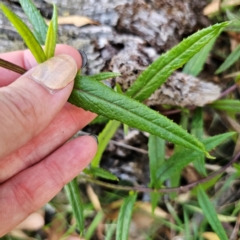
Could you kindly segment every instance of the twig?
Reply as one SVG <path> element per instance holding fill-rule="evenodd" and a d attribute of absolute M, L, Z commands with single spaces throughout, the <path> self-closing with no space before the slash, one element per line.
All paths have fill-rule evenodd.
<path fill-rule="evenodd" d="M 222 98 L 233 91 L 237 88 L 237 84 L 236 83 L 221 93 L 218 99 L 221 99 Z"/>
<path fill-rule="evenodd" d="M 146 188 L 148 187 L 135 186 L 131 187 L 127 186 L 119 186 L 114 184 L 108 183 L 85 176 L 81 176 L 81 178 L 85 179 L 86 181 L 91 182 L 96 184 L 107 188 L 120 190 L 127 191 L 146 192 L 158 192 L 162 193 L 181 192 L 186 192 L 191 189 L 198 185 L 208 181 L 220 174 L 222 173 L 230 166 L 235 162 L 237 161 L 240 156 L 240 151 L 239 151 L 228 164 L 227 164 L 220 169 L 214 172 L 207 177 L 191 183 L 187 185 L 173 188 L 156 189 Z"/>
<path fill-rule="evenodd" d="M 24 74 L 27 70 L 17 65 L 5 60 L 0 58 L 0 67 L 2 67 L 15 72 L 20 74 Z"/>

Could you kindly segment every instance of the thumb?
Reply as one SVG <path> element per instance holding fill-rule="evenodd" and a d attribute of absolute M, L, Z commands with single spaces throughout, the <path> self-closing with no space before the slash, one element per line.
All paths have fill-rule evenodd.
<path fill-rule="evenodd" d="M 6 87 L 0 88 L 0 158 L 5 156 L 22 146 L 45 129 L 65 104 L 72 90 L 74 77 L 77 73 L 77 65 L 74 59 L 67 55 L 59 55 L 33 68 L 11 84 Z"/>

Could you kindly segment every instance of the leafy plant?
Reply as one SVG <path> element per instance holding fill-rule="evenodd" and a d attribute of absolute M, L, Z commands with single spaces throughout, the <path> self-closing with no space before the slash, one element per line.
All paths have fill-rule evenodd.
<path fill-rule="evenodd" d="M 120 90 L 116 92 L 104 85 L 101 81 L 110 78 L 118 76 L 117 73 L 106 72 L 90 76 L 76 75 L 74 88 L 68 101 L 77 106 L 96 113 L 110 120 L 99 136 L 99 150 L 90 167 L 83 172 L 94 177 L 99 177 L 114 181 L 118 180 L 115 176 L 99 167 L 102 154 L 109 141 L 122 123 L 151 134 L 149 139 L 150 181 L 152 204 L 152 209 L 155 209 L 159 200 L 161 189 L 165 181 L 171 179 L 174 186 L 173 179 L 179 181 L 181 170 L 191 162 L 202 175 L 206 176 L 204 153 L 210 159 L 208 152 L 233 135 L 232 132 L 204 139 L 203 134 L 203 117 L 201 108 L 196 109 L 191 129 L 192 135 L 187 132 L 188 118 L 184 113 L 184 108 L 182 117 L 184 128 L 178 125 L 159 113 L 140 103 L 146 99 L 167 80 L 171 73 L 185 64 L 184 72 L 194 75 L 198 75 L 216 39 L 221 32 L 230 23 L 224 22 L 204 29 L 187 38 L 169 51 L 162 55 L 141 73 L 132 86 L 123 94 Z M 49 25 L 47 25 L 39 12 L 30 0 L 20 0 L 21 5 L 33 27 L 33 33 L 21 19 L 2 3 L 0 8 L 9 20 L 13 24 L 36 59 L 38 63 L 42 63 L 53 56 L 57 40 L 57 9 L 54 4 L 53 15 Z M 121 206 L 116 233 L 117 239 L 127 240 L 132 211 L 138 194 L 134 193 L 126 198 Z M 80 232 L 84 232 L 84 211 L 76 178 L 65 187 Z M 202 188 L 198 188 L 198 199 L 204 213 L 209 221 L 216 221 L 211 227 L 225 240 L 226 235 L 216 217 L 208 198 Z M 231 111 L 231 100 L 220 100 L 210 105 L 214 108 Z M 165 162 L 165 141 L 169 141 L 177 145 L 174 154 Z M 100 210 L 86 234 L 86 239 L 90 239 L 94 230 L 103 217 L 103 214 Z M 0 61 L 1 66 L 23 73 L 25 70 L 4 61 Z M 168 206 L 177 221 L 182 226 L 181 221 L 170 204 Z M 184 210 L 184 219 L 189 222 L 188 215 Z M 182 231 L 183 227 L 173 225 L 177 230 Z M 232 99 L 238 107 L 239 103 Z M 109 235 L 109 239 L 112 234 L 113 229 Z M 41 45 L 45 45 L 44 51 Z"/>

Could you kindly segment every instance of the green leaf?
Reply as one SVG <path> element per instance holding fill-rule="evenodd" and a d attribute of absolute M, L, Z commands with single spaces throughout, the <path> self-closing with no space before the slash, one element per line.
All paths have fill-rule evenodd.
<path fill-rule="evenodd" d="M 54 56 L 55 49 L 56 43 L 56 38 L 54 36 L 53 22 L 51 20 L 50 22 L 47 34 L 45 46 L 45 54 L 47 58 L 48 59 Z"/>
<path fill-rule="evenodd" d="M 112 119 L 122 122 L 132 127 L 137 128 L 140 130 L 145 131 L 171 142 L 199 151 L 205 151 L 204 145 L 176 124 L 164 116 L 161 115 L 155 111 L 140 103 L 121 94 L 115 92 L 101 83 L 93 80 L 87 77 L 77 76 L 74 89 L 69 99 L 69 102 L 90 111 L 106 117 Z"/>
<path fill-rule="evenodd" d="M 118 77 L 116 76 L 120 76 L 120 75 L 119 73 L 109 72 L 100 72 L 102 73 L 92 75 L 90 76 L 86 76 L 96 81 L 100 81 L 108 79 Z"/>
<path fill-rule="evenodd" d="M 210 201 L 204 190 L 203 190 L 201 186 L 199 186 L 198 189 L 198 201 L 200 206 L 202 210 L 204 215 L 213 229 L 218 236 L 221 240 L 228 240 L 228 238 L 224 229 L 218 218 L 217 214 L 213 205 Z"/>
<path fill-rule="evenodd" d="M 170 177 L 168 180 L 169 187 L 175 187 L 179 186 L 180 181 L 181 177 L 181 169 L 177 172 L 175 172 L 175 174 L 171 176 Z M 186 109 L 182 109 L 181 115 L 180 126 L 182 126 L 183 129 L 188 129 L 189 121 L 189 111 Z M 176 145 L 174 149 L 174 153 L 181 152 L 181 151 L 185 150 L 185 148 L 181 146 Z M 170 195 L 169 196 L 170 200 L 175 200 L 177 198 L 177 194 L 176 192 L 172 192 L 168 194 Z M 161 180 L 160 183 L 162 183 Z"/>
<path fill-rule="evenodd" d="M 156 175 L 157 171 L 161 166 L 163 163 L 165 159 L 165 141 L 162 139 L 156 136 L 152 135 L 149 136 L 148 145 L 149 164 L 150 174 L 150 187 L 153 188 L 159 189 L 161 186 L 157 180 L 157 176 Z M 157 192 L 151 192 L 150 196 L 151 198 L 152 211 L 153 213 L 158 203 L 161 194 Z"/>
<path fill-rule="evenodd" d="M 240 56 L 240 45 L 238 45 L 225 60 L 216 71 L 215 73 L 218 74 L 223 72 L 233 65 L 235 62 L 239 60 Z"/>
<path fill-rule="evenodd" d="M 184 73 L 194 76 L 196 76 L 201 72 L 203 68 L 207 58 L 218 36 L 218 35 L 213 38 L 197 53 L 190 59 L 184 67 L 183 70 Z"/>
<path fill-rule="evenodd" d="M 48 27 L 44 20 L 39 11 L 32 2 L 31 0 L 19 0 L 20 4 L 32 25 L 34 29 L 34 34 L 40 45 L 44 45 L 46 38 Z"/>
<path fill-rule="evenodd" d="M 230 21 L 236 21 L 240 23 L 240 16 L 231 12 L 228 10 L 227 9 L 226 14 L 227 16 Z"/>
<path fill-rule="evenodd" d="M 202 108 L 199 107 L 195 109 L 192 122 L 192 127 L 191 132 L 196 138 L 201 139 L 202 139 L 203 135 L 203 113 Z M 193 163 L 196 169 L 201 175 L 205 176 L 207 175 L 205 167 L 205 159 L 204 154 L 200 153 L 199 155 Z"/>
<path fill-rule="evenodd" d="M 76 219 L 79 229 L 80 233 L 83 233 L 84 229 L 84 219 L 83 212 L 84 210 L 83 205 L 80 198 L 80 193 L 77 182 L 76 178 L 75 178 L 64 187 L 68 197 L 70 203 L 72 207 L 73 213 Z"/>
<path fill-rule="evenodd" d="M 23 39 L 25 43 L 30 50 L 37 61 L 39 63 L 44 62 L 46 59 L 46 57 L 43 50 L 41 46 L 36 39 L 30 30 L 27 26 L 19 17 L 3 4 L 0 4 L 0 7 L 4 14 L 8 19 L 14 26 L 20 35 Z"/>
<path fill-rule="evenodd" d="M 52 19 L 50 22 L 48 29 L 45 45 L 45 52 L 47 59 L 48 59 L 54 56 L 56 44 L 57 43 L 58 25 L 58 17 L 56 5 L 52 5 L 54 6 L 53 10 L 53 14 Z"/>
<path fill-rule="evenodd" d="M 126 198 L 125 199 L 120 209 L 119 215 L 118 217 L 116 235 L 116 240 L 124 240 L 128 239 L 129 225 L 130 227 L 131 218 L 134 204 L 136 200 L 137 194 L 134 194 Z"/>
<path fill-rule="evenodd" d="M 230 23 L 225 22 L 220 24 L 216 24 L 210 27 L 201 30 L 184 40 L 179 44 L 166 53 L 162 55 L 147 68 L 143 71 L 131 87 L 127 90 L 126 94 L 132 97 L 137 100 L 142 101 L 146 99 L 158 88 L 163 84 L 173 71 L 182 66 L 188 61 L 208 43 L 215 37 Z"/>
<path fill-rule="evenodd" d="M 186 239 L 191 239 L 190 226 L 189 228 L 190 223 L 189 218 L 186 207 L 184 205 L 183 207 L 183 212 L 184 220 L 184 224 L 185 228 L 184 235 Z"/>
<path fill-rule="evenodd" d="M 104 213 L 101 211 L 99 211 L 96 216 L 95 216 L 88 229 L 86 232 L 85 236 L 84 237 L 85 240 L 90 240 L 94 233 L 96 229 L 99 225 L 101 221 L 102 221 L 104 217 Z"/>
<path fill-rule="evenodd" d="M 108 119 L 107 118 L 100 115 L 96 117 L 90 124 L 101 124 L 106 123 L 110 120 Z"/>
<path fill-rule="evenodd" d="M 114 175 L 110 172 L 104 169 L 96 167 L 91 167 L 90 169 L 86 169 L 83 171 L 87 174 L 90 174 L 96 177 L 100 177 L 108 180 L 119 181 L 119 179 Z"/>
<path fill-rule="evenodd" d="M 152 188 L 158 188 L 162 185 L 159 186 L 156 180 L 157 180 L 156 173 L 163 163 L 165 159 L 165 141 L 162 139 L 154 135 L 151 135 L 149 136 L 148 149 L 150 174 L 150 184 Z"/>
<path fill-rule="evenodd" d="M 104 240 L 110 240 L 114 239 L 113 236 L 116 230 L 117 225 L 115 224 L 117 223 L 113 222 L 109 224 L 108 223 L 109 227 L 107 227 L 106 231 L 106 235 Z"/>
<path fill-rule="evenodd" d="M 151 200 L 151 204 L 152 214 L 154 214 L 154 212 L 157 206 L 159 201 L 162 194 L 158 192 L 151 192 L 150 195 Z"/>
<path fill-rule="evenodd" d="M 99 134 L 98 139 L 99 143 L 97 153 L 91 163 L 92 168 L 93 167 L 97 167 L 99 166 L 102 155 L 112 137 L 113 137 L 116 131 L 119 127 L 121 123 L 117 121 L 109 121 L 106 125 L 102 132 Z"/>
<path fill-rule="evenodd" d="M 239 113 L 240 111 L 240 102 L 239 100 L 229 99 L 225 99 L 221 100 L 218 100 L 214 102 L 211 104 L 209 105 L 213 108 L 218 110 L 227 111 L 233 113 Z"/>
<path fill-rule="evenodd" d="M 193 151 L 188 149 L 184 149 L 181 151 L 177 152 L 173 155 L 166 161 L 164 163 L 161 167 L 162 168 L 157 171 L 157 176 L 160 181 L 162 182 L 168 179 L 176 173 L 180 171 L 191 162 L 195 160 L 199 155 L 199 152 Z M 221 143 L 236 134 L 235 132 L 228 132 L 230 133 L 226 133 L 219 135 L 214 136 L 203 140 L 202 141 L 205 146 L 207 151 L 209 151 L 213 149 Z"/>

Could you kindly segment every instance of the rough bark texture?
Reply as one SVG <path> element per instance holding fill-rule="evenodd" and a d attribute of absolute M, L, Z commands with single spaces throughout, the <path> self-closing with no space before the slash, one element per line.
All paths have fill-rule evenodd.
<path fill-rule="evenodd" d="M 41 12 L 46 18 L 50 18 L 52 13 L 52 6 L 48 3 L 56 3 L 59 11 L 59 15 L 75 15 L 86 16 L 100 23 L 99 26 L 90 25 L 79 28 L 72 25 L 63 25 L 59 26 L 59 42 L 68 44 L 85 51 L 88 57 L 88 66 L 82 71 L 86 74 L 94 74 L 103 71 L 113 71 L 120 72 L 122 76 L 111 80 L 112 86 L 117 82 L 122 85 L 124 91 L 133 83 L 137 76 L 152 62 L 162 53 L 166 51 L 178 43 L 186 36 L 207 25 L 207 21 L 202 14 L 202 9 L 207 1 L 197 1 L 185 0 L 181 1 L 171 0 L 124 0 L 120 1 L 114 0 L 102 0 L 98 1 L 88 0 L 54 0 L 50 1 L 36 0 L 34 2 Z M 192 77 L 176 72 L 168 80 L 163 86 L 152 95 L 146 103 L 149 105 L 166 104 L 182 106 L 191 105 L 202 106 L 216 99 L 219 95 L 220 91 L 219 87 L 211 83 L 207 83 L 197 78 Z M 24 48 L 23 44 L 13 27 L 1 14 L 0 17 L 0 52 L 15 50 Z M 8 5 L 26 22 L 28 21 L 22 12 L 17 1 L 3 1 Z"/>

